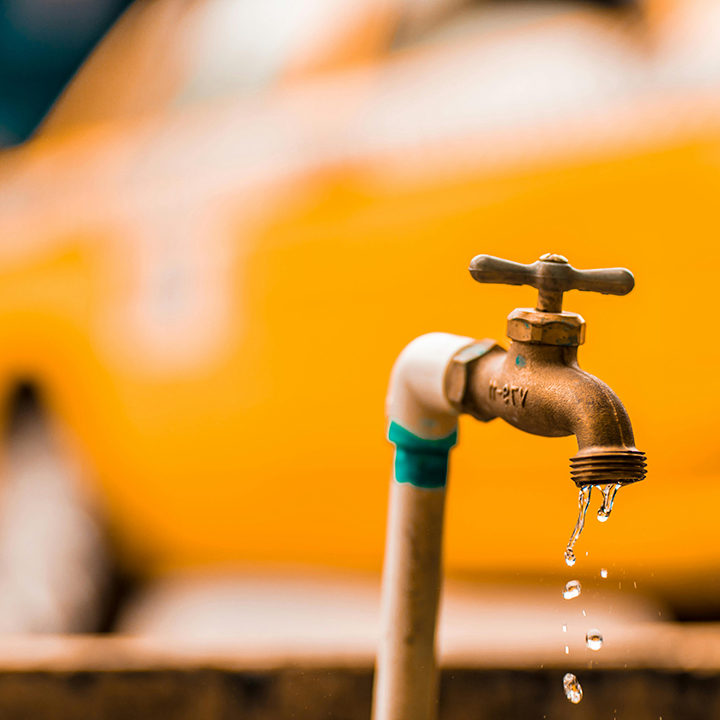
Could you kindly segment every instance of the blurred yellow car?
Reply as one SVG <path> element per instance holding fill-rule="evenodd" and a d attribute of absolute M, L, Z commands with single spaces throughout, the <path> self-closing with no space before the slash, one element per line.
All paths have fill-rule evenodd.
<path fill-rule="evenodd" d="M 392 360 L 414 336 L 437 330 L 504 341 L 506 315 L 533 302 L 532 288 L 479 287 L 466 272 L 469 259 L 481 252 L 529 263 L 545 252 L 563 253 L 576 268 L 628 266 L 636 275 L 636 290 L 626 298 L 571 293 L 564 304 L 589 323 L 580 364 L 616 389 L 633 419 L 638 447 L 648 455 L 649 479 L 619 493 L 611 523 L 590 523 L 579 545 L 578 575 L 610 566 L 667 597 L 720 599 L 720 589 L 708 582 L 720 560 L 720 529 L 713 509 L 720 501 L 720 464 L 715 417 L 720 340 L 706 323 L 711 319 L 719 255 L 716 220 L 720 164 L 720 5 L 702 0 L 616 9 L 568 3 L 411 3 L 380 0 L 352 4 L 336 1 L 248 3 L 137 1 L 100 45 L 30 143 L 0 155 L 0 384 L 8 393 L 18 378 L 32 378 L 47 389 L 52 408 L 72 432 L 99 485 L 126 566 L 152 575 L 183 567 L 240 561 L 321 564 L 376 570 L 381 564 L 391 449 L 385 439 L 383 401 Z M 504 424 L 463 422 L 451 469 L 445 564 L 454 575 L 550 575 L 564 572 L 563 549 L 575 519 L 577 496 L 567 471 L 575 440 L 526 436 Z"/>

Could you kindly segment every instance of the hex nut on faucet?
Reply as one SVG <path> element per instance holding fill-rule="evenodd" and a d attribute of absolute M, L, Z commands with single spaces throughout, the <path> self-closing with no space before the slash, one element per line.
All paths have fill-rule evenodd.
<path fill-rule="evenodd" d="M 471 375 L 472 368 L 479 359 L 496 349 L 503 353 L 506 351 L 492 339 L 485 339 L 462 349 L 453 357 L 445 373 L 445 394 L 449 402 L 460 413 L 467 413 L 483 422 L 487 422 L 496 417 L 488 415 L 478 408 L 470 407 L 466 404 L 466 399 L 468 387 L 468 379 Z"/>
<path fill-rule="evenodd" d="M 507 336 L 515 341 L 558 346 L 578 346 L 584 343 L 586 323 L 580 315 L 568 312 L 550 313 L 541 313 L 528 308 L 519 308 L 510 313 L 507 324 Z"/>

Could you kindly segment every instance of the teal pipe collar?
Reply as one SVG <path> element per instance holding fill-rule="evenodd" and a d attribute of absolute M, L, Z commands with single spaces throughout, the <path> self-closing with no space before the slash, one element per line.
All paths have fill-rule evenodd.
<path fill-rule="evenodd" d="M 456 430 L 444 438 L 430 440 L 419 437 L 395 422 L 391 422 L 388 431 L 388 440 L 396 446 L 396 450 L 394 462 L 394 475 L 397 482 L 408 483 L 420 488 L 429 489 L 442 488 L 446 486 L 448 469 L 449 452 L 456 445 L 458 434 Z"/>

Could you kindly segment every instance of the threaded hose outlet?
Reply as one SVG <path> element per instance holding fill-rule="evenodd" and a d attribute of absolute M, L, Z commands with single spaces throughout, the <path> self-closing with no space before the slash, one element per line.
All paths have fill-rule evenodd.
<path fill-rule="evenodd" d="M 571 477 L 578 487 L 597 485 L 616 484 L 625 485 L 643 480 L 646 475 L 646 457 L 644 453 L 635 449 L 617 449 L 597 450 L 591 452 L 577 455 L 571 459 Z"/>

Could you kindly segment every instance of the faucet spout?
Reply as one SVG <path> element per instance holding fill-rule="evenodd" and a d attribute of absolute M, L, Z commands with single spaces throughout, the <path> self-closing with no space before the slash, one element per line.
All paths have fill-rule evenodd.
<path fill-rule="evenodd" d="M 631 422 L 625 407 L 611 388 L 596 377 L 580 369 L 577 360 L 577 348 L 568 348 L 566 352 L 568 367 L 579 373 L 574 402 L 570 403 L 569 414 L 572 431 L 578 441 L 578 452 L 571 460 L 571 476 L 578 487 L 607 484 L 624 485 L 643 480 L 646 474 L 646 455 L 636 448 Z"/>
<path fill-rule="evenodd" d="M 571 477 L 578 486 L 633 483 L 645 478 L 645 455 L 635 447 L 632 426 L 627 412 L 618 397 L 605 383 L 580 368 L 577 358 L 577 348 L 514 341 L 507 352 L 498 346 L 475 362 L 467 371 L 467 382 L 460 409 L 485 422 L 498 416 L 515 427 L 529 433 L 549 437 L 576 435 L 579 451 L 571 460 Z"/>

